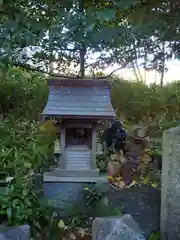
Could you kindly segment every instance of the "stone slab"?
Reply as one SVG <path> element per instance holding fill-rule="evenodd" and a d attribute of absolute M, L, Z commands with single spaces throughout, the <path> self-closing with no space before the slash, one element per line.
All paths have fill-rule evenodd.
<path fill-rule="evenodd" d="M 175 128 L 170 129 L 164 132 L 163 137 L 163 151 L 162 172 L 162 176 L 161 183 L 162 181 L 161 200 L 161 239 L 163 240 L 180 239 L 180 200 L 179 202 L 180 196 L 180 126 Z"/>
<path fill-rule="evenodd" d="M 56 207 L 63 210 L 67 208 L 70 204 L 71 205 L 81 199 L 82 195 L 82 191 L 83 191 L 85 187 L 96 183 L 107 184 L 107 176 L 97 177 L 92 178 L 84 177 L 78 177 L 80 178 L 74 177 L 60 177 L 44 176 L 44 181 L 43 185 L 44 193 L 45 197 Z"/>
<path fill-rule="evenodd" d="M 55 177 L 53 176 L 60 177 L 98 177 L 99 175 L 99 169 L 80 170 L 76 170 L 66 169 L 55 168 L 52 172 L 45 172 L 44 175 L 47 176 L 51 176 Z"/>
<path fill-rule="evenodd" d="M 21 225 L 23 226 L 8 227 L 0 226 L 0 240 L 30 240 L 30 226 L 28 225 Z"/>
<path fill-rule="evenodd" d="M 106 175 L 102 176 L 94 177 L 62 177 L 52 176 L 44 175 L 43 178 L 43 182 L 54 183 L 52 182 L 59 183 L 63 182 L 67 183 L 65 182 L 76 183 L 90 183 L 103 182 L 107 183 L 108 181 L 108 179 Z"/>
<path fill-rule="evenodd" d="M 109 189 L 107 193 L 108 199 L 110 204 L 111 203 L 114 207 L 121 208 L 122 208 L 122 214 L 130 214 L 133 218 L 139 225 L 143 232 L 144 232 L 145 236 L 149 236 L 152 232 L 155 232 L 160 230 L 160 213 L 161 195 L 161 191 L 150 186 L 146 185 L 142 185 L 142 186 L 133 187 L 125 189 L 118 189 L 118 190 L 110 188 Z"/>
<path fill-rule="evenodd" d="M 93 220 L 92 229 L 92 240 L 121 240 L 119 239 L 126 240 L 145 240 L 145 238 L 141 230 L 138 225 L 129 214 L 127 214 L 120 217 L 104 217 L 96 218 Z"/>

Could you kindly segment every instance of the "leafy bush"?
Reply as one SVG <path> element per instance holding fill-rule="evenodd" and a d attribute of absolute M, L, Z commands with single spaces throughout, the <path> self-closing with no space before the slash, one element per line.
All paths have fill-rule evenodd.
<path fill-rule="evenodd" d="M 45 201 L 39 199 L 35 193 L 32 185 L 30 181 L 26 178 L 27 179 L 20 178 L 16 178 L 11 182 L 5 192 L 0 195 L 0 207 L 1 205 L 0 216 L 4 218 L 3 224 L 10 226 L 25 224 L 29 224 L 31 226 L 32 236 L 44 235 L 44 229 L 48 230 L 46 233 L 47 235 L 51 229 L 57 225 L 57 220 L 56 215 L 51 205 Z"/>
<path fill-rule="evenodd" d="M 48 90 L 46 82 L 42 75 L 29 73 L 18 68 L 10 68 L 0 76 L 0 112 L 1 116 L 0 127 L 0 161 L 1 165 L 0 176 L 0 183 L 6 181 L 8 185 L 0 192 L 0 222 L 7 225 L 31 224 L 32 236 L 38 238 L 39 234 L 43 239 L 57 230 L 58 240 L 60 235 L 58 230 L 57 223 L 58 220 L 52 206 L 42 198 L 41 190 L 36 188 L 36 182 L 37 174 L 42 174 L 45 170 L 49 169 L 54 162 L 53 155 L 54 142 L 56 138 L 56 132 L 55 128 L 47 128 L 36 121 L 39 120 L 39 113 L 41 112 L 47 98 Z"/>
<path fill-rule="evenodd" d="M 100 171 L 101 173 L 102 171 L 102 173 L 107 171 L 107 164 L 108 166 L 107 155 L 106 157 L 103 153 L 102 155 L 98 155 L 96 158 L 96 164 Z"/>
<path fill-rule="evenodd" d="M 40 125 L 34 122 L 32 122 L 26 119 L 19 119 L 7 118 L 2 122 L 0 122 L 0 133 L 1 137 L 0 142 L 0 149 L 1 163 L 0 178 L 2 181 L 6 177 L 11 177 L 24 176 L 29 174 L 32 175 L 36 173 L 43 173 L 53 162 L 53 144 L 56 136 L 55 133 L 47 131 L 47 132 L 41 130 Z"/>
<path fill-rule="evenodd" d="M 34 73 L 25 71 L 19 68 L 14 67 L 7 69 L 6 73 L 0 74 L 0 114 L 4 116 L 10 113 L 17 117 L 22 116 L 26 117 L 32 120 L 38 119 L 41 112 L 46 102 L 48 95 L 48 88 L 46 82 L 46 78 L 41 74 Z"/>
<path fill-rule="evenodd" d="M 5 118 L 4 122 L 0 122 L 0 133 L 1 137 L 0 142 L 0 151 L 1 161 L 0 180 L 10 180 L 10 182 L 3 192 L 0 195 L 0 204 L 1 208 L 0 213 L 0 219 L 6 220 L 4 224 L 9 225 L 30 224 L 32 233 L 32 236 L 45 235 L 50 234 L 52 229 L 58 230 L 57 225 L 57 219 L 53 207 L 41 198 L 40 189 L 35 186 L 37 174 L 42 173 L 50 167 L 53 163 L 53 144 L 56 136 L 55 132 L 44 131 L 40 124 L 24 119 Z"/>
<path fill-rule="evenodd" d="M 121 215 L 121 209 L 114 208 L 108 201 L 106 194 L 108 185 L 99 183 L 95 183 L 97 184 L 89 184 L 83 189 L 81 197 L 77 203 L 72 205 L 69 209 L 67 213 L 67 223 L 69 227 L 70 225 L 72 229 L 74 229 L 78 226 L 79 227 L 91 227 L 92 221 L 95 217 L 112 216 Z"/>
<path fill-rule="evenodd" d="M 112 92 L 111 91 L 113 105 L 117 111 L 117 115 L 122 119 L 127 121 L 132 124 L 142 122 L 150 127 L 152 136 L 156 135 L 161 136 L 162 132 L 166 129 L 172 126 L 179 124 L 178 120 L 180 120 L 180 82 L 175 82 L 166 85 L 162 88 L 156 85 L 152 85 L 148 86 L 142 83 L 132 82 L 121 80 L 116 78 L 113 83 Z"/>
<path fill-rule="evenodd" d="M 178 126 L 180 123 L 180 82 L 174 82 L 161 87 L 154 84 L 148 86 L 140 82 L 134 82 L 126 81 L 118 79 L 114 79 L 111 93 L 113 106 L 114 106 L 117 112 L 118 117 L 125 122 L 125 128 L 128 129 L 131 125 L 143 123 L 148 127 L 149 133 L 150 138 L 152 138 L 151 143 L 152 148 L 155 153 L 161 154 L 162 137 L 162 133 L 166 130 L 170 128 Z"/>

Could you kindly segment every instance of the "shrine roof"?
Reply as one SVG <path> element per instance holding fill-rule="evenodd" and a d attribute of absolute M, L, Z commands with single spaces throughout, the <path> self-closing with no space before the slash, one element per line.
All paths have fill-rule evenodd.
<path fill-rule="evenodd" d="M 48 81 L 49 91 L 49 95 L 47 103 L 44 110 L 42 114 L 43 116 L 52 117 L 72 118 L 91 119 L 95 119 L 99 120 L 104 119 L 114 119 L 116 116 L 111 103 L 110 92 L 110 85 L 109 81 L 105 80 L 92 80 L 60 79 L 50 79 Z"/>

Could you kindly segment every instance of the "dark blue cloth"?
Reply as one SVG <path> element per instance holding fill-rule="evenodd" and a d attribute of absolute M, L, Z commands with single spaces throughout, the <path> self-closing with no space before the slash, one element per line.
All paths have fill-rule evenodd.
<path fill-rule="evenodd" d="M 116 121 L 111 127 L 106 130 L 105 131 L 103 135 L 103 142 L 104 140 L 107 144 L 108 148 L 113 148 L 115 150 L 122 150 L 124 151 L 125 142 L 126 140 L 127 134 L 124 128 L 123 127 L 122 123 L 120 121 Z"/>

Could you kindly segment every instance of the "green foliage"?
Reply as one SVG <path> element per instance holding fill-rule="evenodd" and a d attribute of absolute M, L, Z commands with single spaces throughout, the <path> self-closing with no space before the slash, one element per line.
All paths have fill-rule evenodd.
<path fill-rule="evenodd" d="M 68 226 L 71 226 L 72 229 L 75 229 L 77 226 L 82 227 L 90 227 L 93 219 L 96 217 L 111 216 L 121 215 L 121 209 L 114 208 L 108 201 L 107 196 L 106 198 L 107 187 L 100 183 L 96 183 L 98 184 L 87 185 L 82 193 L 82 197 L 80 201 L 74 205 L 74 204 L 70 207 L 68 212 L 67 213 L 67 217 L 68 221 L 67 222 Z"/>
<path fill-rule="evenodd" d="M 46 102 L 48 95 L 48 89 L 44 75 L 36 74 L 22 70 L 23 69 L 12 67 L 14 68 L 7 68 L 5 73 L 0 71 L 0 114 L 3 116 L 9 115 L 10 113 L 15 117 L 19 117 L 23 116 L 33 120 L 38 120 L 40 114 Z"/>
<path fill-rule="evenodd" d="M 0 219 L 4 219 L 3 223 L 4 225 L 11 226 L 25 224 L 29 224 L 31 228 L 31 235 L 37 239 L 40 237 L 48 237 L 57 234 L 58 230 L 58 220 L 57 215 L 54 210 L 52 206 L 46 201 L 42 199 L 39 199 L 34 191 L 34 188 L 30 180 L 26 178 L 19 178 L 21 179 L 15 178 L 17 179 L 12 180 L 5 192 L 0 195 L 0 203 L 1 207 L 0 214 Z"/>
<path fill-rule="evenodd" d="M 8 68 L 6 72 L 1 71 L 0 84 L 0 112 L 1 116 L 0 127 L 0 161 L 1 165 L 0 176 L 0 181 L 3 187 L 0 193 L 0 222 L 6 225 L 11 225 L 30 224 L 33 238 L 38 236 L 45 237 L 57 231 L 59 235 L 57 224 L 57 217 L 52 206 L 42 198 L 42 187 L 39 181 L 38 176 L 51 167 L 54 162 L 53 157 L 54 140 L 56 139 L 56 132 L 51 129 L 46 129 L 37 121 L 47 98 L 48 90 L 46 82 L 42 75 L 27 72 L 18 68 Z"/>
<path fill-rule="evenodd" d="M 98 201 L 99 202 L 101 200 L 105 193 L 104 188 L 103 190 L 103 186 L 102 185 L 100 189 L 100 187 L 96 185 L 91 185 L 93 186 L 89 186 L 85 187 L 84 196 L 85 207 L 87 208 L 91 207 L 89 208 L 95 208 Z"/>
<path fill-rule="evenodd" d="M 108 201 L 108 199 L 106 195 L 108 190 L 108 188 L 106 184 L 105 185 L 102 183 L 95 183 L 97 184 L 90 185 L 84 188 L 84 205 L 87 210 L 89 213 L 88 215 L 92 217 L 102 216 L 106 216 L 121 215 L 121 209 L 117 209 L 112 206 Z"/>
<path fill-rule="evenodd" d="M 10 119 L 5 119 L 5 121 L 0 123 L 0 135 L 1 133 L 0 146 L 1 166 L 0 175 L 0 179 L 4 179 L 6 177 L 12 177 L 30 175 L 41 173 L 50 166 L 51 166 L 53 157 L 53 142 L 56 136 L 51 132 L 47 132 L 41 131 L 40 127 L 37 123 L 28 121 L 27 119 L 16 119 L 18 120 Z"/>
<path fill-rule="evenodd" d="M 157 155 L 161 156 L 162 154 L 162 148 L 161 150 L 162 146 L 161 148 L 162 143 L 162 139 L 160 138 L 151 138 L 150 145 L 151 150 L 153 154 L 153 155 Z"/>
<path fill-rule="evenodd" d="M 149 238 L 149 240 L 160 240 L 160 232 L 155 232 L 154 234 L 153 232 Z"/>
<path fill-rule="evenodd" d="M 146 69 L 156 69 L 162 73 L 164 60 L 179 56 L 179 34 L 178 30 L 180 24 L 178 16 L 179 2 L 177 1 L 172 4 L 170 0 L 151 2 L 147 0 L 142 1 L 138 0 L 131 0 L 125 1 L 119 0 L 113 1 L 84 1 L 84 14 L 79 14 L 79 3 L 74 3 L 74 1 L 40 1 L 38 0 L 31 2 L 24 0 L 20 2 L 16 0 L 12 4 L 2 0 L 0 4 L 1 14 L 1 38 L 0 43 L 3 50 L 1 55 L 1 63 L 10 63 L 15 62 L 16 64 L 27 65 L 29 59 L 33 60 L 34 68 L 39 68 L 38 62 L 49 67 L 49 63 L 56 62 L 61 72 L 68 72 L 68 68 L 72 62 L 75 67 L 79 64 L 79 55 L 78 50 L 85 45 L 86 49 L 86 60 L 91 52 L 100 52 L 100 57 L 91 65 L 91 69 L 103 67 L 113 63 L 117 63 L 123 66 L 129 65 L 133 66 L 140 57 Z M 35 46 L 40 50 L 32 57 L 24 54 L 25 47 Z M 165 52 L 162 46 L 164 42 L 167 47 Z M 46 72 L 50 71 L 44 68 Z M 107 52 L 111 54 L 103 54 Z M 49 38 L 47 36 L 48 32 Z"/>
<path fill-rule="evenodd" d="M 0 180 L 6 180 L 6 182 L 11 181 L 0 195 L 0 203 L 1 207 L 0 214 L 0 218 L 5 219 L 4 224 L 9 225 L 29 224 L 32 232 L 32 236 L 36 237 L 40 235 L 45 237 L 59 234 L 59 230 L 57 224 L 58 219 L 54 211 L 53 207 L 42 198 L 42 187 L 37 178 L 37 174 L 42 173 L 53 165 L 53 144 L 56 136 L 51 133 L 42 131 L 37 123 L 30 123 L 27 119 L 20 120 L 15 122 L 9 121 L 1 123 L 1 135 L 2 137 L 0 142 L 1 148 L 0 157 L 1 155 L 1 163 Z"/>
<path fill-rule="evenodd" d="M 52 160 L 53 142 L 56 136 L 54 132 L 50 131 L 41 131 L 41 125 L 33 120 L 38 120 L 43 107 L 47 99 L 48 91 L 46 82 L 42 75 L 27 72 L 19 68 L 13 68 L 15 67 L 7 69 L 6 73 L 1 72 L 0 85 L 0 112 L 2 119 L 0 123 L 0 132 L 1 136 L 0 143 L 0 148 L 1 164 L 0 179 L 4 179 L 6 177 L 22 176 L 30 174 L 41 173 L 45 169 L 52 164 Z"/>
<path fill-rule="evenodd" d="M 150 138 L 150 148 L 153 155 L 156 156 L 160 164 L 160 158 L 162 154 L 162 135 L 164 131 L 170 128 L 178 126 L 180 123 L 180 100 L 179 98 L 180 86 L 179 82 L 174 82 L 161 87 L 154 85 L 148 86 L 142 83 L 138 82 L 132 82 L 119 79 L 114 79 L 112 86 L 111 96 L 113 105 L 116 110 L 119 120 L 122 121 L 125 128 L 129 133 L 133 124 L 143 124 L 147 127 Z M 104 155 L 100 155 L 96 158 L 97 165 L 101 172 L 106 172 L 108 159 L 107 156 L 109 151 L 104 151 Z M 108 127 L 106 125 L 105 129 Z"/>
<path fill-rule="evenodd" d="M 130 124 L 141 123 L 141 122 L 148 126 L 150 135 L 154 137 L 161 136 L 163 131 L 171 127 L 177 126 L 179 124 L 180 114 L 180 107 L 179 96 L 180 86 L 178 82 L 176 83 L 169 84 L 161 88 L 155 85 L 148 86 L 142 83 L 133 82 L 125 81 L 117 79 L 113 82 L 112 97 L 112 101 L 115 108 L 119 117 L 127 120 Z"/>
<path fill-rule="evenodd" d="M 96 158 L 96 162 L 97 166 L 100 170 L 102 173 L 107 171 L 107 164 L 108 166 L 107 155 L 106 157 L 103 153 L 102 155 L 98 155 Z"/>

